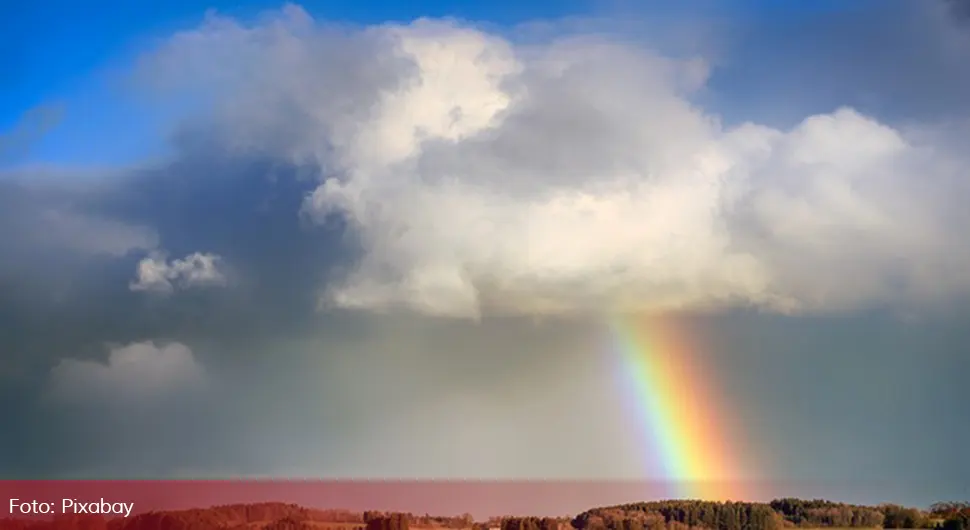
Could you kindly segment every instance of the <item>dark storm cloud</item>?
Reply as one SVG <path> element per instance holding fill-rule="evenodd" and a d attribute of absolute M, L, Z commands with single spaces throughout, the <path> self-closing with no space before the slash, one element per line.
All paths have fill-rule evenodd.
<path fill-rule="evenodd" d="M 0 351 L 4 352 L 0 372 L 12 435 L 3 439 L 4 469 L 10 472 L 81 473 L 172 473 L 171 462 L 195 463 L 202 472 L 220 466 L 219 458 L 211 458 L 218 446 L 245 446 L 237 440 L 253 438 L 253 430 L 274 429 L 258 418 L 241 421 L 235 414 L 258 409 L 246 396 L 268 400 L 277 390 L 262 395 L 261 386 L 284 385 L 295 355 L 269 342 L 329 327 L 316 316 L 316 293 L 325 278 L 328 263 L 336 263 L 343 252 L 339 230 L 306 227 L 297 214 L 306 186 L 284 165 L 187 150 L 176 161 L 163 167 L 77 182 L 61 179 L 9 179 L 2 181 L 0 216 L 4 242 L 0 270 Z M 55 402 L 39 403 L 53 369 L 64 361 L 106 362 L 111 347 L 155 339 L 181 341 L 190 347 L 201 366 L 210 368 L 212 391 L 179 402 L 133 403 L 127 412 L 94 406 L 76 410 Z M 201 250 L 218 253 L 232 266 L 234 283 L 228 288 L 180 292 L 164 299 L 129 290 L 137 261 L 159 246 L 175 257 Z M 249 388 L 219 387 L 226 372 L 248 381 Z M 147 447 L 158 454 L 139 467 L 139 450 Z M 169 436 L 187 432 L 198 433 L 175 444 Z M 98 437 L 107 429 L 120 435 L 108 443 Z M 261 365 L 257 358 L 272 356 L 270 366 Z M 333 355 L 329 348 L 321 348 L 320 356 Z M 242 375 L 231 367 L 247 366 Z M 301 399 L 320 399 L 318 392 Z M 220 454 L 234 455 L 232 447 Z"/>
<path fill-rule="evenodd" d="M 162 169 L 145 170 L 107 181 L 94 181 L 83 191 L 59 190 L 42 194 L 9 181 L 4 197 L 12 206 L 4 209 L 7 263 L 19 267 L 6 269 L 5 280 L 22 282 L 16 287 L 38 310 L 67 319 L 82 318 L 92 340 L 126 340 L 133 333 L 179 333 L 205 329 L 253 331 L 253 323 L 262 322 L 271 326 L 312 318 L 314 305 L 312 291 L 328 261 L 337 251 L 337 239 L 323 231 L 304 230 L 297 215 L 302 194 L 300 184 L 286 175 L 274 182 L 267 165 L 212 157 L 207 160 L 184 158 Z M 127 291 L 135 272 L 135 262 L 159 246 L 177 257 L 200 250 L 218 253 L 240 271 L 237 289 L 183 294 L 165 302 Z M 72 278 L 72 290 L 63 292 L 57 301 L 45 302 L 59 286 L 49 280 L 48 267 Z M 72 210 L 49 207 L 59 195 Z M 260 299 L 261 303 L 244 303 L 248 296 Z M 25 337 L 39 335 L 20 326 Z M 241 321 L 218 322 L 223 317 Z"/>
<path fill-rule="evenodd" d="M 16 248 L 47 244 L 51 254 L 20 254 L 24 267 L 4 271 L 10 286 L 0 298 L 2 315 L 3 393 L 11 435 L 1 442 L 6 476 L 215 476 L 284 473 L 382 474 L 381 468 L 361 468 L 370 457 L 347 458 L 360 437 L 381 433 L 386 417 L 405 417 L 416 408 L 435 407 L 443 394 L 457 392 L 473 397 L 491 395 L 496 386 L 540 370 L 556 375 L 557 369 L 535 353 L 582 343 L 569 335 L 541 333 L 531 323 L 479 325 L 390 319 L 379 323 L 347 315 L 317 313 L 318 296 L 329 271 L 353 258 L 352 246 L 343 239 L 338 218 L 329 226 L 310 225 L 298 214 L 309 183 L 289 164 L 228 155 L 211 136 L 201 149 L 187 149 L 171 164 L 71 185 L 45 184 L 42 194 L 20 181 L 6 182 L 18 214 L 57 205 L 83 216 L 95 215 L 123 226 L 151 227 L 152 239 L 125 252 L 78 254 L 47 238 L 51 231 L 28 231 L 20 221 L 3 224 Z M 190 348 L 196 365 L 207 375 L 200 391 L 138 399 L 125 395 L 125 386 L 101 389 L 116 394 L 112 407 L 84 393 L 74 394 L 73 403 L 50 397 L 59 381 L 76 386 L 91 378 L 74 381 L 62 366 L 110 367 L 110 352 L 150 340 L 160 347 L 175 341 Z M 137 261 L 157 246 L 176 256 L 203 249 L 220 255 L 234 268 L 234 282 L 224 289 L 178 292 L 162 299 L 128 289 Z M 424 472 L 447 471 L 450 462 L 445 458 Z M 49 268 L 65 277 L 61 285 L 51 281 Z M 443 448 L 451 447 L 449 438 L 434 434 Z M 504 330 L 502 341 L 492 337 L 496 329 Z M 408 381 L 403 389 L 391 383 L 395 379 Z M 527 382 L 517 394 L 529 395 Z"/>
<path fill-rule="evenodd" d="M 946 5 L 949 7 L 951 13 L 960 21 L 970 18 L 970 3 L 966 0 L 945 0 Z"/>

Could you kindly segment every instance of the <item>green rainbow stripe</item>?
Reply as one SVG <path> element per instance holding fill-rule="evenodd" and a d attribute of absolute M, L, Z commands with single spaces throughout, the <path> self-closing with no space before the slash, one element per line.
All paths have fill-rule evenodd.
<path fill-rule="evenodd" d="M 623 364 L 624 371 L 632 382 L 636 394 L 637 406 L 649 431 L 663 469 L 664 480 L 671 484 L 673 494 L 680 498 L 715 500 L 742 499 L 744 495 L 738 480 L 738 464 L 732 458 L 733 452 L 728 450 L 730 434 L 721 425 L 724 415 L 713 396 L 711 379 L 683 343 L 676 340 L 667 324 L 653 321 L 641 322 L 618 318 L 611 321 L 611 327 Z"/>

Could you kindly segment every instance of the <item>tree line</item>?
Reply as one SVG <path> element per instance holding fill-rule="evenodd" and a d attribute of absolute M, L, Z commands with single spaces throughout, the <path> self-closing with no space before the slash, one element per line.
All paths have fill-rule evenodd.
<path fill-rule="evenodd" d="M 860 528 L 970 530 L 970 502 L 938 502 L 925 511 L 892 504 L 873 506 L 854 505 L 817 499 L 811 500 L 784 498 L 765 503 L 676 500 L 634 503 L 591 509 L 572 518 L 526 517 L 495 517 L 477 523 L 469 514 L 445 517 L 391 512 L 351 512 L 344 510 L 311 510 L 293 504 L 271 503 L 220 506 L 204 509 L 146 513 L 125 519 L 105 519 L 99 516 L 58 517 L 52 521 L 0 519 L 0 530 L 197 530 L 208 529 L 231 530 L 490 530 L 779 530 L 807 528 Z"/>
<path fill-rule="evenodd" d="M 578 530 L 777 530 L 788 528 L 871 528 L 906 529 L 970 530 L 970 503 L 937 503 L 928 511 L 891 504 L 868 506 L 839 503 L 820 499 L 808 500 L 792 498 L 782 498 L 766 503 L 678 500 L 634 503 L 594 509 L 581 513 L 572 520 L 572 527 Z"/>

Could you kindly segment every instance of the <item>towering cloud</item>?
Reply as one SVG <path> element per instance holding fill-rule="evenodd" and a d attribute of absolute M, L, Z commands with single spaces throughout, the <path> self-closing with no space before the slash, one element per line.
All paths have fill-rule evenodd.
<path fill-rule="evenodd" d="M 426 20 L 341 33 L 319 25 L 292 5 L 277 17 L 251 27 L 214 17 L 201 29 L 179 35 L 147 63 L 169 83 L 225 102 L 215 111 L 233 146 L 274 152 L 317 172 L 320 183 L 303 208 L 316 221 L 342 216 L 361 252 L 358 261 L 322 295 L 328 305 L 373 310 L 404 308 L 434 315 L 476 318 L 483 313 L 552 314 L 656 311 L 750 305 L 783 312 L 836 311 L 918 303 L 970 293 L 970 258 L 959 229 L 968 222 L 967 155 L 925 133 L 934 126 L 895 127 L 847 107 L 805 117 L 794 126 L 782 129 L 751 122 L 729 125 L 696 101 L 710 70 L 701 58 L 668 58 L 638 45 L 598 36 L 573 36 L 525 44 L 458 23 Z"/>

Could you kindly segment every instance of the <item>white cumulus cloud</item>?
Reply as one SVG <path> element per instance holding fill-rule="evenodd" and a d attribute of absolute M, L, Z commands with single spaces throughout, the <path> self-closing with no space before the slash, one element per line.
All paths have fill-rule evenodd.
<path fill-rule="evenodd" d="M 130 289 L 134 291 L 147 291 L 161 293 L 170 293 L 177 289 L 211 286 L 221 286 L 226 284 L 226 277 L 220 268 L 221 258 L 214 254 L 196 252 L 183 258 L 169 261 L 163 254 L 154 253 L 143 259 L 138 263 L 136 271 L 136 280 L 130 283 Z"/>
<path fill-rule="evenodd" d="M 889 304 L 921 303 L 970 292 L 970 252 L 961 228 L 968 225 L 968 157 L 926 133 L 932 124 L 903 130 L 847 107 L 809 116 L 787 130 L 754 123 L 725 126 L 714 109 L 701 108 L 695 97 L 709 71 L 704 60 L 667 58 L 642 46 L 598 36 L 573 36 L 526 44 L 453 22 L 421 20 L 405 25 L 392 24 L 336 35 L 291 5 L 281 15 L 250 27 L 220 17 L 176 38 L 153 58 L 166 78 L 223 95 L 219 114 L 237 145 L 272 151 L 319 170 L 321 183 L 304 204 L 312 218 L 343 215 L 362 251 L 359 261 L 324 293 L 328 304 L 368 310 L 408 309 L 434 315 L 476 318 L 484 312 L 547 314 L 622 311 L 657 311 L 743 305 L 788 312 L 849 310 Z M 173 267 L 148 260 L 138 272 L 146 284 L 171 285 Z"/>
<path fill-rule="evenodd" d="M 205 371 L 186 345 L 176 342 L 160 345 L 147 341 L 111 348 L 106 362 L 90 360 L 62 359 L 50 372 L 49 383 L 52 396 L 57 399 L 71 401 L 100 397 L 118 399 L 146 399 L 157 398 L 186 390 L 199 388 L 205 381 Z"/>

